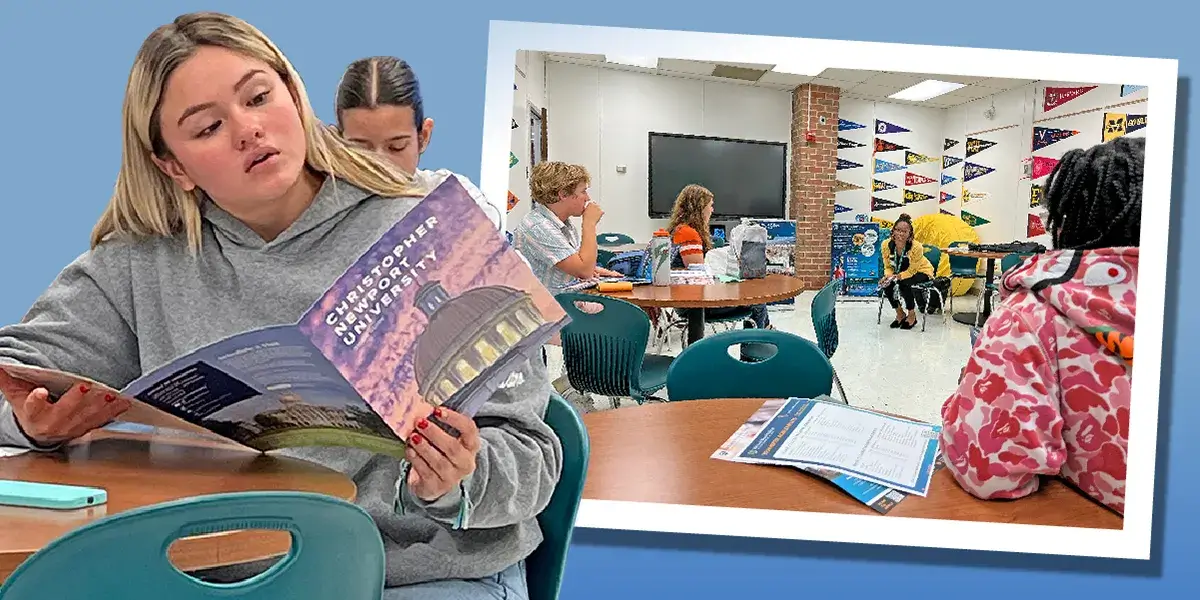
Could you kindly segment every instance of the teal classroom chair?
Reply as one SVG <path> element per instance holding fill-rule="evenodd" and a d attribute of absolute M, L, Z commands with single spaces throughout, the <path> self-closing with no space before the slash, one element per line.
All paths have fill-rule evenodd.
<path fill-rule="evenodd" d="M 673 360 L 669 355 L 646 354 L 651 326 L 647 313 L 631 303 L 602 295 L 564 292 L 555 296 L 571 320 L 561 331 L 562 350 L 569 383 L 576 391 L 612 397 L 632 397 L 639 405 L 666 386 L 667 371 Z M 586 314 L 576 306 L 576 302 L 600 305 L 601 309 L 597 314 Z"/>
<path fill-rule="evenodd" d="M 769 329 L 743 329 L 724 332 L 703 339 L 687 347 L 670 366 L 667 377 L 667 392 L 671 401 L 722 398 L 786 398 L 791 397 L 812 398 L 831 395 L 833 385 L 833 368 L 827 357 L 816 344 L 795 334 Z M 730 356 L 729 347 L 749 343 L 771 346 L 775 351 L 763 360 L 748 361 Z"/>
<path fill-rule="evenodd" d="M 597 235 L 597 244 L 600 246 L 618 246 L 634 244 L 635 240 L 631 237 L 625 234 L 617 233 L 602 233 Z"/>
<path fill-rule="evenodd" d="M 381 535 L 373 519 L 357 505 L 326 495 L 290 492 L 246 492 L 195 497 L 126 511 L 91 523 L 61 536 L 20 565 L 0 590 L 0 600 L 92 600 L 97 598 L 195 600 L 230 598 L 246 600 L 298 600 L 336 598 L 340 600 L 380 600 L 385 584 L 385 555 Z M 269 529 L 289 531 L 293 537 L 290 552 L 264 572 L 234 584 L 205 583 L 176 569 L 166 554 L 171 543 L 179 538 L 240 529 Z"/>
<path fill-rule="evenodd" d="M 556 600 L 559 595 L 566 559 L 583 490 L 590 456 L 590 445 L 586 428 L 577 411 L 559 395 L 552 392 L 544 420 L 557 434 L 563 446 L 563 463 L 560 477 L 548 505 L 537 518 L 545 540 L 526 560 L 527 583 L 530 600 Z"/>
<path fill-rule="evenodd" d="M 810 312 L 818 347 L 827 358 L 831 360 L 838 346 L 839 336 L 836 318 L 836 301 L 841 289 L 841 280 L 833 280 L 821 289 L 814 297 L 811 304 Z M 838 390 L 840 397 L 849 405 L 848 399 L 837 375 L 831 364 L 831 369 L 834 383 Z"/>
<path fill-rule="evenodd" d="M 970 279 L 972 280 L 985 278 L 985 274 L 979 273 L 978 268 L 979 259 L 965 256 L 949 254 L 950 275 L 951 279 Z M 949 244 L 950 247 L 961 246 L 966 246 L 970 242 L 962 241 L 957 241 Z M 952 292 L 949 299 L 950 303 L 950 312 L 954 312 L 953 304 L 954 302 L 954 295 Z"/>

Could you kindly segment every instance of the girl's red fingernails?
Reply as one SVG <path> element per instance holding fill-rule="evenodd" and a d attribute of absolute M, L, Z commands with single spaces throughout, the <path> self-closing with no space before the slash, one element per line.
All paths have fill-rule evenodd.
<path fill-rule="evenodd" d="M 89 391 L 89 387 L 86 385 L 81 384 L 80 387 L 80 391 L 85 394 Z"/>
<path fill-rule="evenodd" d="M 443 416 L 442 410 L 439 408 L 435 408 L 433 412 L 434 416 L 439 417 Z"/>
<path fill-rule="evenodd" d="M 115 396 L 111 394 L 107 394 L 106 396 L 105 394 L 105 401 L 110 403 L 114 401 L 115 401 L 116 397 Z"/>
<path fill-rule="evenodd" d="M 412 443 L 415 445 L 419 445 L 422 441 L 422 437 L 418 434 L 414 434 L 412 437 Z"/>
<path fill-rule="evenodd" d="M 427 428 L 428 424 L 428 422 L 424 419 L 422 419 L 418 421 L 417 426 L 418 428 L 423 429 Z"/>

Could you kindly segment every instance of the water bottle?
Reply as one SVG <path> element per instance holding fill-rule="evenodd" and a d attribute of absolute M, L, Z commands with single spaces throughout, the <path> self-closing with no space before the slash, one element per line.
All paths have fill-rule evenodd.
<path fill-rule="evenodd" d="M 649 257 L 651 265 L 652 284 L 656 286 L 670 286 L 670 262 L 671 246 L 670 235 L 665 229 L 660 229 L 654 233 L 649 245 Z"/>

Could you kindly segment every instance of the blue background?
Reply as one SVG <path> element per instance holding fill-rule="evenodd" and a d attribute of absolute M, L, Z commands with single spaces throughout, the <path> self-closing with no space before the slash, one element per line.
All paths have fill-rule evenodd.
<path fill-rule="evenodd" d="M 1178 309 L 1178 297 L 1197 298 L 1200 225 L 1190 238 L 1188 212 L 1199 201 L 1184 188 L 1184 176 L 1198 159 L 1189 156 L 1188 114 L 1195 105 L 1187 78 L 1196 70 L 1195 25 L 1177 9 L 1158 2 L 923 3 L 859 0 L 852 5 L 741 1 L 737 3 L 623 1 L 585 2 L 409 2 L 362 0 L 355 2 L 143 2 L 99 3 L 16 0 L 0 5 L 0 138 L 4 180 L 0 190 L 0 254 L 6 267 L 0 283 L 0 322 L 16 321 L 63 266 L 86 248 L 89 232 L 111 193 L 119 158 L 119 116 L 122 94 L 133 56 L 148 32 L 182 12 L 201 9 L 224 10 L 256 24 L 283 49 L 303 76 L 319 116 L 328 122 L 337 79 L 348 61 L 370 54 L 395 54 L 412 62 L 421 80 L 428 112 L 437 122 L 433 143 L 421 164 L 428 168 L 449 168 L 478 181 L 488 19 L 517 20 L 1173 58 L 1181 59 L 1171 244 L 1153 560 L 1149 562 L 1060 558 L 1041 556 L 613 532 L 579 531 L 569 559 L 563 598 L 737 598 L 767 594 L 789 597 L 834 596 L 853 585 L 866 585 L 895 598 L 964 595 L 979 599 L 1053 595 L 1127 598 L 1137 591 L 1157 597 L 1195 597 L 1185 574 L 1198 553 L 1195 462 L 1200 436 L 1177 433 L 1196 424 L 1197 403 L 1180 397 L 1191 364 L 1175 341 L 1197 338 L 1200 311 Z"/>

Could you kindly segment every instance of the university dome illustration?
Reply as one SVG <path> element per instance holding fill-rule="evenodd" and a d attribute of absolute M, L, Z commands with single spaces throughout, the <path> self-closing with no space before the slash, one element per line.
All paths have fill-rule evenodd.
<path fill-rule="evenodd" d="M 439 281 L 432 281 L 423 285 L 416 293 L 415 304 L 428 317 L 428 324 L 415 343 L 414 370 L 419 393 L 426 401 L 440 406 L 487 370 L 515 358 L 508 353 L 547 324 L 529 293 L 506 286 L 494 285 L 471 289 L 451 298 Z"/>

